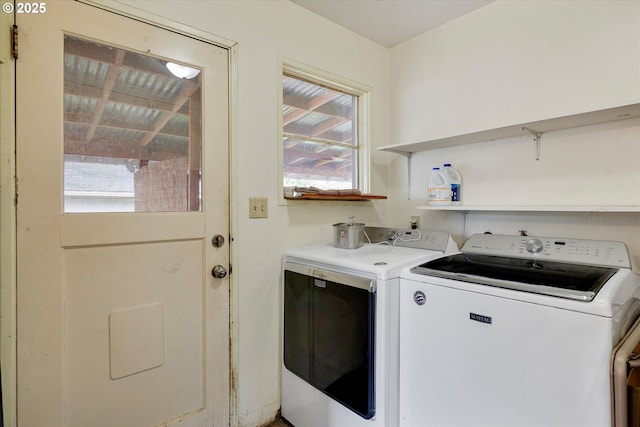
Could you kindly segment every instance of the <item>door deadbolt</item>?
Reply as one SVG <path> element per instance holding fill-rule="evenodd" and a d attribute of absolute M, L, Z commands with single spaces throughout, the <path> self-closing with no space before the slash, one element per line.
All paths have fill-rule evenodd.
<path fill-rule="evenodd" d="M 224 267 L 220 265 L 217 265 L 213 267 L 212 272 L 212 276 L 215 278 L 221 279 L 227 276 L 227 271 Z"/>
<path fill-rule="evenodd" d="M 223 236 L 219 234 L 216 234 L 212 239 L 212 245 L 217 248 L 219 248 L 223 246 L 225 242 L 225 240 Z"/>

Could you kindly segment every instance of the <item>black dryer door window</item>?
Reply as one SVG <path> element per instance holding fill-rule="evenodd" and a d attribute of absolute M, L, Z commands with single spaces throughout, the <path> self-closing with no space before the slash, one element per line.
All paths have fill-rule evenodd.
<path fill-rule="evenodd" d="M 374 357 L 375 293 L 359 288 L 331 281 L 319 279 L 292 271 L 284 270 L 284 364 L 287 369 L 332 398 L 368 420 L 375 414 L 374 395 Z"/>

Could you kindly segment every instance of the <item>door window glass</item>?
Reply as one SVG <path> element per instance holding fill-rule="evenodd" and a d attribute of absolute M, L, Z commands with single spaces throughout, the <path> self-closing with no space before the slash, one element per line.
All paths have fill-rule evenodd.
<path fill-rule="evenodd" d="M 65 34 L 64 97 L 64 212 L 176 212 L 201 210 L 201 166 L 202 148 L 201 115 L 201 74 L 199 69 L 143 54 L 71 36 Z"/>

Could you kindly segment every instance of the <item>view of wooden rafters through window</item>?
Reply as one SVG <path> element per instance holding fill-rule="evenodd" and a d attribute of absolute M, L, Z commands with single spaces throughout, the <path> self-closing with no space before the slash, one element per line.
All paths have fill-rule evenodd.
<path fill-rule="evenodd" d="M 201 154 L 201 75 L 189 79 L 177 77 L 167 69 L 166 60 L 66 35 L 64 49 L 64 105 L 65 211 L 157 210 L 162 211 L 199 210 Z M 168 189 L 166 179 L 176 175 L 176 184 Z M 147 167 L 152 162 L 153 167 L 134 177 L 137 172 Z"/>
<path fill-rule="evenodd" d="M 327 189 L 357 188 L 357 151 L 358 147 L 356 130 L 357 104 L 357 97 L 353 95 L 285 74 L 283 78 L 283 126 L 284 182 L 285 187 L 294 186 L 314 186 Z"/>

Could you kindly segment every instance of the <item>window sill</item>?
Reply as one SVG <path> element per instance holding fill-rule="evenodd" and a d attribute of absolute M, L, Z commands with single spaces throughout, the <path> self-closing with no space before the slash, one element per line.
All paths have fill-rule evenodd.
<path fill-rule="evenodd" d="M 359 201 L 380 200 L 386 200 L 388 196 L 367 194 L 355 195 L 328 195 L 308 193 L 304 193 L 299 196 L 285 196 L 284 199 L 287 200 L 308 200 L 331 201 Z"/>

